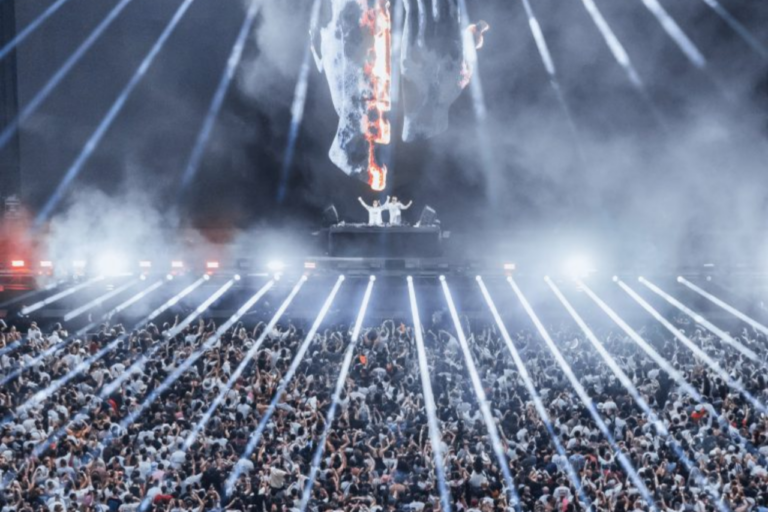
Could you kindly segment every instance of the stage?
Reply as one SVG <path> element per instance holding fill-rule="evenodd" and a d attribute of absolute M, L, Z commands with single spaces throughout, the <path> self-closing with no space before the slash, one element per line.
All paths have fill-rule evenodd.
<path fill-rule="evenodd" d="M 440 228 L 436 226 L 413 227 L 409 226 L 372 226 L 364 224 L 341 224 L 330 227 L 328 231 L 328 255 L 334 257 L 355 257 L 400 258 L 412 257 L 425 258 L 434 258 L 442 255 L 442 234 Z"/>

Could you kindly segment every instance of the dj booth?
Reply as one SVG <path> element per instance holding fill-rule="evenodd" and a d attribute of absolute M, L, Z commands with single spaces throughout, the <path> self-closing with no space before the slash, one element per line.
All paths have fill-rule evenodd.
<path fill-rule="evenodd" d="M 437 226 L 412 227 L 408 226 L 374 226 L 355 224 L 339 224 L 329 228 L 328 239 L 328 255 L 336 257 L 368 257 L 391 258 L 416 257 L 439 257 L 441 253 L 441 229 Z"/>

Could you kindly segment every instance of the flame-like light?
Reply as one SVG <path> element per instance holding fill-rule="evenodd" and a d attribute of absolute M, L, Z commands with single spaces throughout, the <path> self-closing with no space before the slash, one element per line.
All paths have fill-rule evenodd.
<path fill-rule="evenodd" d="M 484 33 L 489 30 L 490 26 L 487 22 L 481 20 L 477 23 L 468 25 L 466 28 L 466 32 L 474 46 L 475 50 L 482 48 L 484 43 Z M 462 63 L 462 67 L 460 75 L 459 85 L 462 90 L 470 83 L 473 72 L 472 66 L 465 55 L 465 58 Z"/>
<path fill-rule="evenodd" d="M 391 125 L 384 115 L 391 110 L 391 27 L 390 4 L 384 0 L 376 0 L 374 7 L 368 9 L 366 0 L 359 0 L 363 13 L 361 20 L 361 26 L 369 30 L 373 38 L 373 47 L 369 50 L 365 69 L 365 73 L 369 81 L 372 95 L 367 102 L 367 112 L 362 121 L 362 129 L 369 144 L 368 182 L 373 190 L 380 191 L 385 189 L 387 169 L 385 165 L 379 165 L 376 160 L 375 149 L 376 144 L 389 144 L 391 139 Z"/>

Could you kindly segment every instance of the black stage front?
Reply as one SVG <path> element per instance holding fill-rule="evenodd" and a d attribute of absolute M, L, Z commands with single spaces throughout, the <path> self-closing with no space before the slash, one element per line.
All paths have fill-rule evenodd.
<path fill-rule="evenodd" d="M 385 227 L 346 224 L 333 226 L 329 230 L 329 255 L 339 257 L 377 257 L 382 258 L 415 257 L 439 257 L 441 253 L 441 232 L 438 226 L 413 227 L 405 226 Z"/>

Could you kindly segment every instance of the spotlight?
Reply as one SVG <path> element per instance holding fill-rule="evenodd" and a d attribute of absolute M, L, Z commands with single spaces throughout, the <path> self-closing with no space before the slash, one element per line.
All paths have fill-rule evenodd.
<path fill-rule="evenodd" d="M 551 281 L 550 277 L 549 275 L 545 275 L 544 278 L 545 282 L 547 282 Z M 509 278 L 506 280 L 511 281 L 511 278 Z"/>
<path fill-rule="evenodd" d="M 53 262 L 48 260 L 42 260 L 44 261 L 40 261 L 40 267 L 43 268 L 52 268 L 53 266 Z"/>
<path fill-rule="evenodd" d="M 503 268 L 506 271 L 512 271 L 516 270 L 516 264 L 514 263 L 504 263 Z"/>
<path fill-rule="evenodd" d="M 564 266 L 564 269 L 567 275 L 574 278 L 582 278 L 587 276 L 590 274 L 595 272 L 595 268 L 590 259 L 582 255 L 577 255 L 567 260 Z"/>
<path fill-rule="evenodd" d="M 11 263 L 11 267 L 16 268 L 21 268 L 25 267 L 25 261 L 23 260 L 12 260 Z"/>
<path fill-rule="evenodd" d="M 220 267 L 220 265 L 218 261 L 207 261 L 206 264 L 206 268 L 210 270 L 215 269 L 219 269 Z"/>
<path fill-rule="evenodd" d="M 374 281 L 376 281 L 376 276 L 372 275 L 371 275 L 369 279 L 369 280 L 373 282 Z"/>
<path fill-rule="evenodd" d="M 126 263 L 126 259 L 120 254 L 112 252 L 106 252 L 98 257 L 96 261 L 96 272 L 101 275 L 110 276 L 114 276 L 128 272 L 128 266 Z"/>
<path fill-rule="evenodd" d="M 204 273 L 203 278 L 205 281 L 209 281 L 210 280 L 210 276 L 209 274 L 205 274 Z"/>
<path fill-rule="evenodd" d="M 481 282 L 482 280 L 481 276 L 479 275 L 477 275 L 475 279 L 476 279 L 477 282 Z"/>
<path fill-rule="evenodd" d="M 645 282 L 645 278 L 643 276 L 639 276 L 638 279 L 638 281 L 642 283 L 643 282 Z"/>
<path fill-rule="evenodd" d="M 139 267 L 143 269 L 148 269 L 152 267 L 152 265 L 151 261 L 143 260 L 139 262 Z"/>
<path fill-rule="evenodd" d="M 445 281 L 445 277 L 444 275 L 440 275 L 439 278 L 439 279 L 441 282 Z"/>
<path fill-rule="evenodd" d="M 283 270 L 285 268 L 285 264 L 282 261 L 278 260 L 273 260 L 268 262 L 267 267 L 270 271 L 278 272 Z"/>
<path fill-rule="evenodd" d="M 407 276 L 407 282 L 410 282 L 408 283 L 412 282 L 413 279 L 412 276 Z"/>
<path fill-rule="evenodd" d="M 339 279 L 342 281 L 346 280 L 345 279 L 345 277 L 342 273 L 342 275 L 340 275 Z"/>
<path fill-rule="evenodd" d="M 302 281 L 306 281 L 308 280 L 308 276 L 307 275 L 303 275 L 301 279 Z M 276 276 L 279 280 L 279 276 L 280 275 Z"/>
<path fill-rule="evenodd" d="M 184 265 L 183 261 L 175 260 L 171 262 L 171 268 L 176 269 L 181 269 L 185 266 Z"/>
<path fill-rule="evenodd" d="M 308 261 L 304 263 L 304 268 L 310 270 L 316 269 L 317 268 L 317 264 L 316 263 L 311 261 Z"/>
<path fill-rule="evenodd" d="M 619 279 L 618 276 L 614 275 L 612 278 L 612 279 L 614 283 L 618 283 Z"/>
<path fill-rule="evenodd" d="M 685 279 L 681 276 L 678 276 L 676 280 L 677 280 L 678 283 L 682 283 L 684 280 Z"/>
<path fill-rule="evenodd" d="M 167 274 L 166 276 L 166 280 L 170 281 L 173 280 L 174 276 L 171 274 Z"/>
<path fill-rule="evenodd" d="M 240 281 L 241 280 L 241 276 L 239 274 L 235 274 L 234 276 L 234 280 L 236 281 Z"/>

